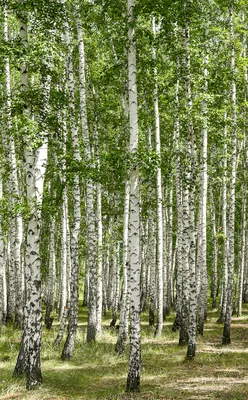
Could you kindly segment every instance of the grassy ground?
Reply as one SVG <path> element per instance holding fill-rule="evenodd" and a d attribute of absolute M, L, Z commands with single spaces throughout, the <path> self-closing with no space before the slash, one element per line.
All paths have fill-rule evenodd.
<path fill-rule="evenodd" d="M 20 332 L 13 329 L 4 327 L 0 340 L 0 399 L 47 400 L 91 399 L 126 400 L 130 399 L 143 400 L 168 399 L 172 400 L 191 399 L 224 399 L 241 400 L 248 399 L 248 316 L 246 312 L 242 318 L 234 318 L 232 326 L 232 344 L 228 346 L 221 346 L 222 325 L 215 324 L 217 317 L 216 313 L 210 313 L 205 328 L 204 337 L 197 339 L 197 354 L 194 361 L 185 362 L 186 349 L 178 346 L 178 333 L 171 333 L 173 315 L 166 321 L 162 337 L 158 339 L 153 338 L 153 331 L 149 327 L 143 315 L 142 318 L 142 362 L 141 393 L 134 395 L 125 394 L 125 387 L 128 363 L 128 354 L 119 358 L 114 351 L 117 333 L 108 329 L 110 320 L 105 318 L 103 334 L 100 342 L 90 345 L 85 343 L 86 329 L 86 310 L 81 308 L 78 338 L 73 358 L 70 362 L 60 362 L 61 346 L 55 350 L 53 343 L 59 325 L 54 325 L 51 331 L 44 330 L 43 335 L 42 366 L 43 386 L 37 391 L 27 392 L 25 388 L 25 380 L 18 380 L 11 378 L 19 348 Z"/>

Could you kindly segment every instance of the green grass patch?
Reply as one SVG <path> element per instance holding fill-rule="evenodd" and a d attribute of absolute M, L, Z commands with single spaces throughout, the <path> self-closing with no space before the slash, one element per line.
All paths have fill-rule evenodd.
<path fill-rule="evenodd" d="M 80 315 L 77 339 L 73 357 L 69 362 L 62 362 L 60 358 L 63 344 L 55 348 L 53 344 L 58 328 L 57 322 L 50 331 L 43 329 L 42 365 L 43 385 L 39 390 L 27 392 L 25 388 L 25 379 L 13 379 L 12 375 L 18 352 L 21 335 L 21 331 L 4 326 L 0 338 L 0 399 L 47 400 L 57 399 L 64 400 L 74 399 L 79 400 L 94 399 L 109 400 L 176 399 L 221 399 L 244 400 L 248 398 L 248 336 L 247 327 L 248 317 L 246 312 L 242 318 L 234 318 L 232 326 L 232 343 L 228 346 L 222 346 L 221 341 L 223 326 L 217 323 L 217 311 L 209 313 L 203 337 L 199 337 L 197 341 L 197 354 L 195 360 L 189 362 L 185 361 L 186 348 L 178 346 L 178 334 L 171 331 L 174 315 L 170 315 L 165 323 L 163 333 L 160 338 L 154 338 L 154 329 L 148 326 L 146 314 L 142 315 L 142 338 L 141 393 L 137 394 L 125 394 L 125 388 L 128 365 L 128 348 L 126 354 L 120 357 L 115 353 L 114 348 L 117 337 L 117 331 L 109 329 L 111 315 L 105 317 L 103 323 L 104 327 L 102 336 L 97 343 L 87 344 L 86 339 L 87 309 L 80 307 Z"/>

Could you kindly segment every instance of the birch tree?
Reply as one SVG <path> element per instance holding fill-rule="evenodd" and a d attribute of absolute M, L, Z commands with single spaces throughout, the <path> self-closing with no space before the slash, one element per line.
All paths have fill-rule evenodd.
<path fill-rule="evenodd" d="M 71 231 L 71 266 L 70 289 L 69 320 L 67 338 L 61 356 L 62 360 L 71 359 L 74 348 L 76 338 L 78 318 L 78 295 L 79 273 L 79 239 L 81 215 L 81 196 L 80 192 L 79 175 L 76 171 L 73 178 L 73 223 Z M 70 34 L 68 25 L 66 23 L 65 39 L 69 51 L 67 63 L 68 75 L 68 83 L 67 81 L 68 88 L 69 102 L 70 126 L 72 138 L 73 160 L 78 170 L 81 160 L 78 133 L 78 127 L 76 121 L 74 100 L 75 93 L 72 54 Z"/>
<path fill-rule="evenodd" d="M 131 392 L 138 392 L 140 389 L 140 301 L 140 261 L 139 252 L 140 248 L 139 237 L 139 201 L 140 197 L 139 192 L 139 168 L 137 162 L 138 138 L 138 110 L 137 103 L 136 62 L 136 49 L 135 26 L 134 8 L 136 4 L 135 0 L 128 0 L 127 4 L 128 10 L 128 77 L 129 99 L 129 116 L 130 138 L 130 154 L 132 158 L 132 163 L 130 175 L 130 222 L 129 239 L 130 275 L 130 353 L 128 374 L 126 387 L 126 391 Z"/>
<path fill-rule="evenodd" d="M 162 334 L 163 322 L 163 225 L 162 202 L 162 189 L 161 168 L 162 167 L 158 166 L 157 171 L 157 237 L 158 235 L 157 244 L 157 264 L 158 278 L 157 276 L 158 284 L 158 317 L 156 331 L 156 336 L 160 336 Z M 160 160 L 160 150 L 161 146 L 160 141 L 160 119 L 159 114 L 158 91 L 157 72 L 157 68 L 155 64 L 154 73 L 155 84 L 154 93 L 154 103 L 155 125 L 156 149 L 156 154 Z M 156 35 L 156 29 L 155 16 L 152 19 L 152 28 L 154 39 Z M 152 52 L 153 60 L 156 65 L 156 51 L 153 46 Z"/>
<path fill-rule="evenodd" d="M 234 250 L 235 228 L 235 200 L 236 178 L 237 147 L 237 141 L 236 137 L 237 127 L 236 100 L 236 92 L 235 69 L 235 63 L 234 30 L 233 22 L 234 4 L 232 0 L 231 2 L 229 12 L 231 55 L 230 67 L 232 79 L 231 82 L 231 110 L 232 114 L 231 119 L 232 119 L 231 130 L 232 145 L 231 162 L 230 194 L 229 214 L 228 235 L 229 240 L 228 253 L 228 275 L 227 298 L 227 305 L 224 323 L 222 342 L 224 344 L 229 344 L 231 340 L 230 333 L 232 310 L 233 283 L 234 267 L 234 256 L 235 258 Z"/>
<path fill-rule="evenodd" d="M 89 288 L 88 311 L 87 340 L 88 342 L 96 340 L 97 328 L 97 321 L 96 317 L 97 303 L 96 304 L 97 286 L 96 253 L 96 245 L 97 241 L 96 236 L 94 206 L 94 190 L 95 190 L 92 178 L 88 177 L 86 181 L 86 210 L 87 232 L 88 245 L 87 252 L 87 269 L 89 273 Z M 85 73 L 85 54 L 81 19 L 79 13 L 76 19 L 78 43 L 79 59 L 79 80 L 80 108 L 84 154 L 85 160 L 89 167 L 92 166 L 92 155 L 90 146 L 88 126 L 86 104 Z"/>

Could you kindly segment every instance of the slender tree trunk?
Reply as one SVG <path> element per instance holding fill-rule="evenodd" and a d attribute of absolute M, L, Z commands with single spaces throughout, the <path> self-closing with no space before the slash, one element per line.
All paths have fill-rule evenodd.
<path fill-rule="evenodd" d="M 130 288 L 131 292 L 130 297 L 130 353 L 128 373 L 126 388 L 126 392 L 136 392 L 140 391 L 140 359 L 141 355 L 140 344 L 141 339 L 140 326 L 140 261 L 139 252 L 140 248 L 139 237 L 140 239 L 139 231 L 140 227 L 139 214 L 139 202 L 140 198 L 139 189 L 139 169 L 138 165 L 135 161 L 131 167 L 130 178 L 130 219 L 129 242 L 130 270 Z M 130 138 L 130 152 L 132 157 L 136 157 L 138 146 L 138 118 L 137 95 L 136 72 L 136 52 L 135 27 L 134 8 L 136 4 L 135 0 L 128 0 L 127 4 L 128 8 L 128 22 L 129 20 L 128 37 L 129 44 L 128 53 L 129 96 L 129 116 Z"/>
<path fill-rule="evenodd" d="M 183 288 L 183 255 L 182 251 L 183 237 L 183 206 L 182 193 L 181 170 L 181 166 L 179 148 L 180 131 L 179 114 L 179 79 L 177 79 L 176 87 L 175 106 L 175 110 L 176 116 L 174 124 L 174 135 L 176 154 L 176 188 L 177 210 L 178 217 L 177 222 L 177 241 L 178 245 L 177 250 L 177 273 L 176 290 L 177 294 L 176 301 L 176 317 L 173 324 L 172 330 L 175 331 L 180 328 L 181 319 Z M 179 72 L 179 62 L 177 59 L 177 75 Z"/>
<path fill-rule="evenodd" d="M 49 268 L 46 287 L 47 291 L 46 305 L 45 324 L 47 329 L 50 329 L 52 325 L 53 319 L 51 316 L 52 310 L 53 312 L 54 302 L 55 280 L 56 271 L 55 258 L 55 219 L 56 218 L 52 217 L 50 234 L 49 255 Z"/>
<path fill-rule="evenodd" d="M 87 258 L 87 267 L 89 274 L 89 294 L 88 315 L 87 338 L 87 342 L 95 341 L 97 332 L 97 323 L 96 312 L 97 306 L 96 302 L 97 290 L 97 284 L 96 253 L 96 235 L 95 224 L 94 201 L 94 186 L 91 178 L 87 178 L 86 185 L 86 210 L 87 232 L 88 241 Z M 78 40 L 79 60 L 79 79 L 80 107 L 84 153 L 86 162 L 90 165 L 92 164 L 92 158 L 90 146 L 88 127 L 86 107 L 85 73 L 85 57 L 81 18 L 79 13 L 76 19 Z"/>
<path fill-rule="evenodd" d="M 79 273 L 79 237 L 80 231 L 81 209 L 81 201 L 79 175 L 75 171 L 73 181 L 73 201 L 74 199 L 73 222 L 71 232 L 71 268 L 70 291 L 69 317 L 67 338 L 61 356 L 62 360 L 70 359 L 74 349 L 77 331 L 78 315 L 78 295 Z M 78 133 L 78 129 L 75 116 L 74 94 L 75 92 L 74 84 L 73 67 L 71 53 L 71 45 L 68 26 L 66 26 L 66 31 L 65 36 L 67 45 L 69 50 L 68 63 L 68 83 L 69 105 L 70 125 L 72 138 L 73 158 L 74 162 L 78 165 L 81 161 Z"/>
<path fill-rule="evenodd" d="M 123 237 L 123 285 L 122 300 L 120 316 L 120 320 L 118 337 L 115 349 L 119 354 L 123 354 L 125 352 L 126 348 L 128 333 L 128 319 L 129 303 L 129 299 L 130 293 L 128 293 L 128 236 L 129 214 L 130 190 L 130 185 L 127 179 L 125 186 L 124 214 Z"/>
<path fill-rule="evenodd" d="M 222 201 L 223 205 L 222 210 L 223 238 L 224 241 L 223 246 L 223 270 L 222 285 L 222 289 L 220 307 L 221 308 L 220 312 L 220 316 L 218 320 L 219 323 L 223 323 L 225 319 L 227 303 L 227 291 L 228 269 L 228 248 L 229 246 L 227 226 L 227 134 L 226 117 L 226 113 L 225 116 L 224 140 L 224 159 L 223 164 L 224 162 L 223 169 L 223 197 Z"/>
<path fill-rule="evenodd" d="M 63 207 L 62 223 L 62 227 L 61 250 L 61 292 L 60 315 L 60 322 L 64 314 L 64 310 L 67 305 L 68 297 L 69 297 L 67 292 L 69 277 L 67 269 L 67 259 L 68 261 L 67 254 L 67 240 L 68 218 L 68 206 L 67 191 L 65 188 L 63 195 L 63 202 L 62 209 Z"/>
<path fill-rule="evenodd" d="M 148 244 L 149 258 L 148 260 L 150 268 L 150 275 L 149 288 L 150 286 L 149 295 L 150 300 L 149 311 L 149 326 L 154 326 L 155 320 L 156 297 L 156 271 L 155 267 L 156 265 L 155 261 L 156 253 L 156 238 L 155 233 L 154 220 L 151 218 L 149 222 L 149 233 Z"/>
<path fill-rule="evenodd" d="M 215 309 L 217 306 L 217 300 L 218 280 L 218 272 L 217 268 L 218 264 L 218 247 L 216 235 L 216 217 L 214 199 L 213 194 L 211 189 L 211 206 L 212 226 L 212 240 L 213 244 L 212 263 L 212 284 L 211 288 L 212 300 L 212 309 Z"/>
<path fill-rule="evenodd" d="M 23 299 L 21 287 L 21 254 L 22 232 L 22 219 L 20 214 L 14 215 L 16 214 L 15 207 L 19 199 L 19 187 L 17 173 L 17 166 L 15 148 L 15 144 L 13 139 L 12 126 L 12 116 L 10 67 L 8 57 L 5 57 L 4 62 L 5 81 L 6 103 L 7 125 L 7 135 L 4 139 L 5 150 L 8 164 L 10 168 L 10 176 L 8 182 L 8 189 L 12 211 L 12 215 L 10 223 L 10 251 L 11 255 L 10 259 L 9 272 L 8 298 L 7 317 L 7 322 L 13 322 L 15 313 L 15 327 L 21 327 L 23 316 Z M 4 8 L 4 38 L 6 43 L 8 43 L 8 21 L 7 8 L 5 3 Z"/>
<path fill-rule="evenodd" d="M 164 265 L 164 270 L 166 274 L 164 277 L 164 289 L 166 292 L 164 296 L 164 302 L 166 302 L 164 305 L 164 318 L 169 314 L 170 310 L 173 300 L 173 284 L 174 280 L 173 259 L 173 212 L 172 208 L 173 198 L 173 187 L 172 184 L 169 190 L 169 194 L 168 215 L 168 219 L 167 246 L 168 250 L 167 251 L 167 256 L 164 261 L 165 267 Z"/>
<path fill-rule="evenodd" d="M 115 327 L 118 315 L 119 294 L 120 273 L 119 269 L 118 256 L 118 246 L 117 242 L 114 246 L 113 257 L 113 267 L 112 272 L 113 288 L 113 292 L 112 313 L 112 320 L 110 324 L 111 327 Z"/>
<path fill-rule="evenodd" d="M 241 316 L 242 312 L 242 307 L 243 293 L 245 278 L 245 266 L 247 259 L 247 241 L 248 237 L 247 232 L 247 224 L 246 220 L 247 216 L 247 181 L 246 183 L 247 175 L 247 166 L 248 166 L 247 162 L 248 158 L 247 139 L 246 135 L 247 109 L 246 105 L 248 88 L 248 77 L 247 66 L 244 66 L 244 72 L 245 90 L 244 97 L 245 103 L 243 112 L 244 120 L 244 172 L 243 195 L 243 221 L 242 244 L 242 257 L 241 276 L 239 292 L 238 312 L 238 316 Z M 247 56 L 247 45 L 246 30 L 243 37 L 243 59 L 245 60 Z M 242 14 L 242 20 L 244 28 L 247 28 L 245 16 L 245 12 L 244 11 Z"/>
<path fill-rule="evenodd" d="M 161 336 L 163 327 L 163 226 L 162 203 L 162 187 L 161 168 L 160 164 L 157 168 L 156 184 L 157 194 L 157 266 L 158 298 L 158 302 L 157 306 L 158 310 L 157 323 L 155 335 L 157 336 Z M 155 84 L 154 91 L 154 103 L 155 125 L 156 151 L 159 160 L 161 155 L 160 152 L 161 145 L 160 142 L 160 118 L 159 113 L 158 92 L 157 69 L 156 65 L 155 66 L 154 71 Z M 152 22 L 152 28 L 154 38 L 156 36 L 156 32 L 155 17 L 153 17 Z M 154 62 L 156 64 L 156 52 L 154 46 L 152 50 L 152 55 Z"/>
<path fill-rule="evenodd" d="M 102 268 L 103 270 L 102 263 L 103 256 L 102 253 L 102 215 L 101 184 L 97 182 L 97 189 L 96 187 L 97 197 L 97 214 L 98 236 L 98 251 L 97 256 L 98 254 L 97 261 L 97 296 L 96 319 L 96 327 L 97 335 L 100 335 L 102 330 L 101 327 L 102 315 L 103 293 L 103 273 Z"/>
<path fill-rule="evenodd" d="M 208 144 L 208 125 L 207 118 L 208 114 L 207 109 L 207 102 L 206 98 L 208 90 L 208 83 L 207 79 L 208 75 L 208 59 L 206 55 L 204 62 L 204 89 L 203 89 L 205 98 L 202 103 L 202 115 L 203 119 L 202 138 L 202 181 L 201 200 L 200 204 L 201 210 L 201 222 L 200 227 L 201 245 L 199 249 L 200 267 L 200 273 L 201 279 L 200 292 L 198 298 L 198 315 L 197 328 L 198 334 L 203 334 L 205 317 L 206 317 L 207 309 L 208 282 L 207 277 L 207 250 L 206 246 L 207 242 L 206 234 L 207 222 L 207 198 L 208 176 L 208 171 L 207 158 L 208 154 L 207 150 Z"/>
<path fill-rule="evenodd" d="M 190 360 L 194 359 L 196 348 L 196 330 L 197 308 L 197 303 L 196 270 L 196 238 L 195 215 L 195 188 L 196 166 L 196 141 L 192 116 L 192 111 L 191 70 L 190 37 L 190 26 L 187 20 L 185 31 L 185 41 L 184 41 L 186 60 L 186 97 L 188 144 L 188 154 L 190 166 L 189 177 L 190 181 L 189 186 L 189 237 L 190 244 L 189 253 L 190 288 L 189 301 L 189 336 L 187 354 L 187 359 Z M 206 133 L 203 138 L 205 153 L 204 168 L 206 168 L 206 137 Z M 205 195 L 206 197 L 206 183 L 205 185 Z M 204 200 L 206 203 L 206 198 Z"/>
<path fill-rule="evenodd" d="M 229 245 L 228 248 L 228 275 L 227 298 L 227 305 L 224 323 L 223 335 L 222 340 L 222 344 L 229 344 L 231 341 L 230 333 L 232 312 L 233 283 L 234 269 L 234 250 L 235 228 L 235 197 L 236 175 L 236 140 L 237 119 L 236 112 L 236 84 L 234 75 L 235 69 L 235 58 L 234 39 L 233 16 L 233 2 L 231 2 L 230 9 L 230 26 L 231 48 L 231 74 L 232 74 L 231 91 L 232 122 L 231 130 L 232 143 L 231 166 L 230 193 L 229 219 L 228 230 Z"/>
<path fill-rule="evenodd" d="M 0 214 L 0 335 L 1 333 L 1 329 L 4 322 L 4 270 L 5 266 L 4 261 L 4 243 L 3 239 L 2 222 L 2 217 Z M 0 201 L 1 203 L 3 197 L 2 178 L 2 174 L 0 171 Z"/>
<path fill-rule="evenodd" d="M 141 259 L 141 311 L 145 311 L 147 307 L 148 300 L 147 285 L 147 252 L 148 232 L 148 221 L 143 221 L 142 228 L 142 238 Z"/>

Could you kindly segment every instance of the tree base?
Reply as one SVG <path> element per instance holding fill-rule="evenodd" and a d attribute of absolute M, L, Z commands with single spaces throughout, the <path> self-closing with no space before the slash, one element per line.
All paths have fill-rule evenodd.
<path fill-rule="evenodd" d="M 154 337 L 160 337 L 162 334 L 162 326 L 158 325 L 157 325 L 154 335 Z"/>
<path fill-rule="evenodd" d="M 136 375 L 135 377 L 128 375 L 126 388 L 126 392 L 140 392 L 140 376 L 138 376 Z"/>
<path fill-rule="evenodd" d="M 125 353 L 127 342 L 127 335 L 125 334 L 121 334 L 123 335 L 119 335 L 115 348 L 115 352 L 119 353 L 117 354 L 119 355 L 123 355 Z"/>
<path fill-rule="evenodd" d="M 61 360 L 63 361 L 70 360 L 72 357 L 72 349 L 68 347 L 70 346 L 67 345 L 67 343 L 65 343 L 61 356 Z"/>
<path fill-rule="evenodd" d="M 231 344 L 231 340 L 230 336 L 227 336 L 223 335 L 222 338 L 222 344 L 225 345 Z"/>
<path fill-rule="evenodd" d="M 41 385 L 42 384 L 42 380 L 41 371 L 39 370 L 34 371 L 29 375 L 28 371 L 27 374 L 27 378 L 26 389 L 30 391 L 30 390 L 34 390 L 38 389 Z"/>
<path fill-rule="evenodd" d="M 174 332 L 177 332 L 180 328 L 180 318 L 177 312 L 172 328 L 173 333 Z"/>
<path fill-rule="evenodd" d="M 154 311 L 153 312 L 150 308 L 149 313 L 149 326 L 154 326 L 155 322 L 155 318 Z"/>
<path fill-rule="evenodd" d="M 188 346 L 187 354 L 186 359 L 189 361 L 194 359 L 196 351 L 196 344 L 194 343 L 189 343 Z"/>
<path fill-rule="evenodd" d="M 87 343 L 94 342 L 96 341 L 96 326 L 94 324 L 90 324 L 88 323 L 87 331 L 87 335 L 86 339 Z"/>
<path fill-rule="evenodd" d="M 225 345 L 227 345 L 231 343 L 230 328 L 228 325 L 224 325 L 222 340 L 222 344 Z"/>
<path fill-rule="evenodd" d="M 179 338 L 179 346 L 184 346 L 188 344 L 189 339 L 188 332 L 186 330 L 182 330 L 181 328 Z"/>
<path fill-rule="evenodd" d="M 197 325 L 197 334 L 203 336 L 204 326 L 204 321 L 199 321 Z"/>

